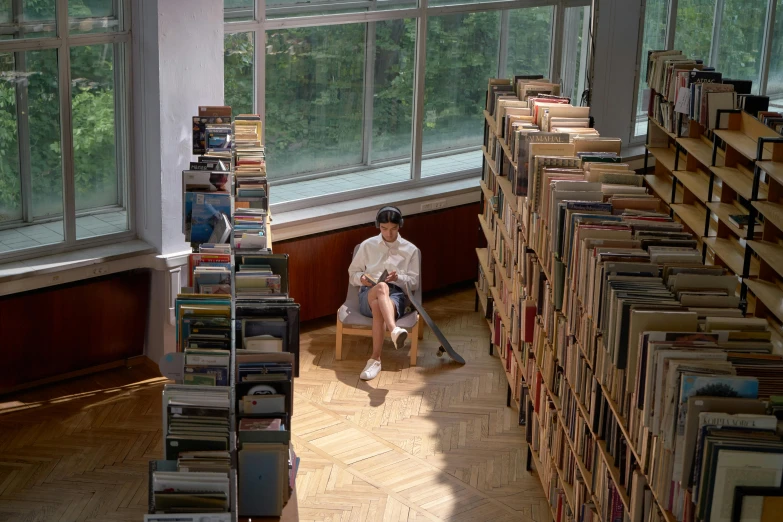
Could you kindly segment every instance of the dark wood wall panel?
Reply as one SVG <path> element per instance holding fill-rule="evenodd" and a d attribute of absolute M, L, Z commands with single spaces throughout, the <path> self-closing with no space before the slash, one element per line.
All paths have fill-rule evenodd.
<path fill-rule="evenodd" d="M 289 253 L 290 294 L 301 306 L 301 317 L 303 321 L 334 314 L 344 301 L 348 283 L 348 268 L 354 247 L 365 239 L 379 233 L 372 223 L 347 229 L 274 243 L 274 253 Z M 479 202 L 425 214 L 414 215 L 406 219 L 400 235 L 417 245 L 422 254 L 422 282 L 424 292 L 441 288 L 477 277 L 477 258 L 475 252 L 477 241 L 477 215 L 481 212 Z"/>
<path fill-rule="evenodd" d="M 149 307 L 151 274 L 149 269 L 122 273 L 75 283 L 0 298 L 0 391 L 36 381 L 143 354 Z"/>

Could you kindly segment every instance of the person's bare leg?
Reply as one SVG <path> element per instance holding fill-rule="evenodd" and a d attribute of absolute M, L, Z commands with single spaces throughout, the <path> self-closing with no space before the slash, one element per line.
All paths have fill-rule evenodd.
<path fill-rule="evenodd" d="M 368 301 L 372 306 L 373 301 L 377 302 L 385 324 L 389 332 L 393 331 L 396 327 L 395 312 L 394 305 L 391 300 L 389 294 L 389 288 L 387 284 L 383 283 L 379 283 L 372 288 L 368 293 Z"/>
<path fill-rule="evenodd" d="M 381 353 L 384 341 L 384 321 L 381 312 L 378 300 L 370 301 L 370 306 L 373 313 L 372 340 L 373 338 L 373 350 L 371 358 L 380 361 L 381 359 Z"/>

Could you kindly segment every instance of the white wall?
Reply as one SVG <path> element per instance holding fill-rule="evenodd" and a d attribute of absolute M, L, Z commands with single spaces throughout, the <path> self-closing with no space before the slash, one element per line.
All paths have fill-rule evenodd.
<path fill-rule="evenodd" d="M 595 51 L 593 63 L 593 86 L 591 104 L 591 112 L 595 119 L 595 126 L 603 136 L 621 137 L 627 147 L 631 135 L 633 118 L 635 113 L 634 98 L 639 51 L 640 33 L 643 29 L 643 0 L 593 0 L 593 8 L 597 17 L 593 32 L 595 39 Z"/>
<path fill-rule="evenodd" d="M 132 5 L 133 69 L 134 167 L 136 186 L 136 218 L 139 237 L 154 246 L 161 257 L 160 269 L 154 272 L 153 276 L 146 355 L 156 363 L 164 353 L 174 351 L 174 328 L 170 322 L 172 301 L 180 287 L 182 254 L 190 249 L 182 233 L 182 215 L 181 172 L 194 157 L 191 153 L 191 118 L 198 113 L 198 105 L 223 105 L 223 2 L 218 0 L 135 0 Z"/>

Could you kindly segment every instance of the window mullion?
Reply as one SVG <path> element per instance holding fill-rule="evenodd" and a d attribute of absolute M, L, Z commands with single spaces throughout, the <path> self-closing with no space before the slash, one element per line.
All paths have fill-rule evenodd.
<path fill-rule="evenodd" d="M 590 38 L 590 21 L 592 13 L 592 9 L 589 7 L 585 7 L 585 15 L 583 19 L 582 30 L 582 43 L 580 53 L 580 67 L 578 72 L 577 93 L 578 98 L 576 103 L 572 102 L 573 106 L 577 104 L 581 105 L 582 95 L 584 93 L 585 87 L 586 76 L 588 68 L 587 64 L 588 58 L 588 49 L 592 47 L 592 42 Z M 640 69 L 637 66 L 637 76 Z"/>
<path fill-rule="evenodd" d="M 259 114 L 263 123 L 262 130 L 262 144 L 265 143 L 265 138 L 267 129 L 266 124 L 265 99 L 266 71 L 266 0 L 256 0 L 256 7 L 255 20 L 257 20 L 257 24 L 255 28 L 254 49 L 255 64 L 256 68 L 254 76 L 255 100 L 254 99 L 256 114 Z"/>
<path fill-rule="evenodd" d="M 411 159 L 412 179 L 417 180 L 421 179 L 421 171 L 423 144 L 423 127 L 426 60 L 426 40 L 428 16 L 427 10 L 428 0 L 420 0 L 419 13 L 417 21 L 417 26 L 415 52 L 416 52 L 414 86 L 414 110 L 412 127 L 412 154 Z"/>
<path fill-rule="evenodd" d="M 666 49 L 670 50 L 674 49 L 674 44 L 676 32 L 676 25 L 678 5 L 678 0 L 669 0 L 668 17 L 666 31 Z"/>
<path fill-rule="evenodd" d="M 505 77 L 511 74 L 507 69 L 509 36 L 510 18 L 510 10 L 502 10 L 500 18 L 500 30 L 499 47 L 497 77 L 500 78 Z"/>
<path fill-rule="evenodd" d="M 766 95 L 769 72 L 771 61 L 771 54 L 773 42 L 776 13 L 776 0 L 768 0 L 767 16 L 762 51 L 762 65 L 759 77 L 759 94 Z"/>
<path fill-rule="evenodd" d="M 363 134 L 362 153 L 362 163 L 369 166 L 371 159 L 372 142 L 373 120 L 373 114 L 374 108 L 373 103 L 375 83 L 376 29 L 376 22 L 369 22 L 366 27 L 365 61 L 364 82 Z"/>
<path fill-rule="evenodd" d="M 63 210 L 65 245 L 73 245 L 76 240 L 75 205 L 74 161 L 73 152 L 72 117 L 70 74 L 70 51 L 67 38 L 68 30 L 68 0 L 57 0 L 56 18 L 60 43 L 58 51 L 58 79 L 60 98 L 60 115 L 63 182 Z"/>
<path fill-rule="evenodd" d="M 718 62 L 720 38 L 720 30 L 724 8 L 724 0 L 716 0 L 714 12 L 713 27 L 712 36 L 709 59 L 709 66 L 717 68 Z"/>
<path fill-rule="evenodd" d="M 561 84 L 562 51 L 564 38 L 564 13 L 565 9 L 562 0 L 554 7 L 554 23 L 552 44 L 551 48 L 550 69 L 550 82 Z"/>

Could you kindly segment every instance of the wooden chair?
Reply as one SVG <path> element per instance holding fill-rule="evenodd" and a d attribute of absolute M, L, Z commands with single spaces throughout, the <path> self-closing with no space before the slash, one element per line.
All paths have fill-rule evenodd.
<path fill-rule="evenodd" d="M 343 335 L 354 335 L 372 337 L 372 325 L 373 319 L 362 315 L 359 310 L 359 287 L 354 286 L 349 283 L 346 300 L 342 306 L 338 309 L 336 325 L 336 360 L 342 360 L 342 341 Z M 410 312 L 397 320 L 397 326 L 404 328 L 410 332 L 410 366 L 416 366 L 418 347 L 418 341 L 423 338 L 423 325 L 422 320 L 415 308 Z M 419 279 L 419 288 L 413 290 L 414 295 L 419 295 L 421 284 L 421 279 Z M 385 333 L 385 338 L 391 338 L 388 329 Z M 354 247 L 353 256 L 355 256 L 359 246 Z"/>

